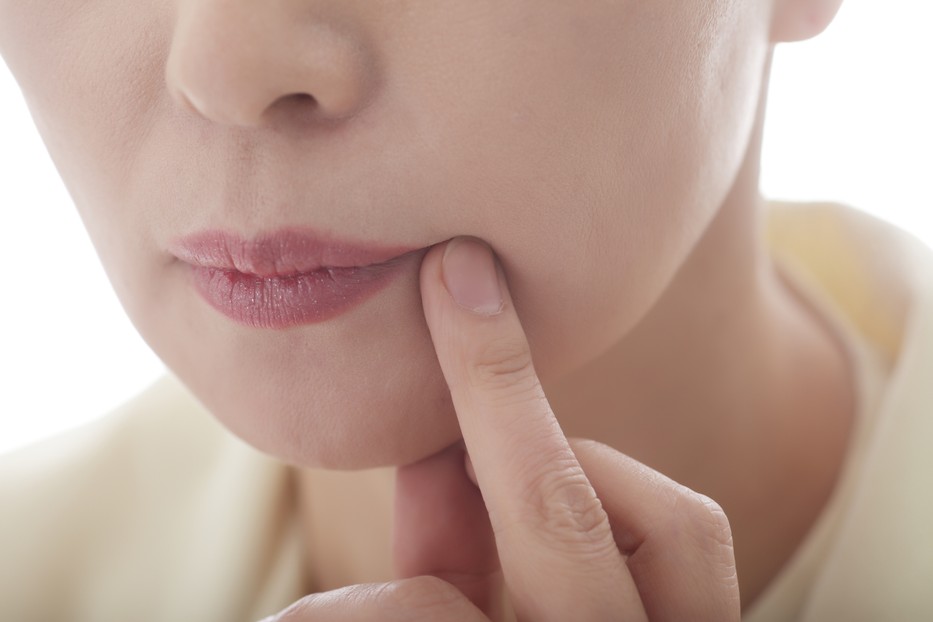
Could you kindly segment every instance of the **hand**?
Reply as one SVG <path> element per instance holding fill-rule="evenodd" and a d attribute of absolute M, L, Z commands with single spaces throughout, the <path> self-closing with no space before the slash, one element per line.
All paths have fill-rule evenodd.
<path fill-rule="evenodd" d="M 458 446 L 398 471 L 395 547 L 397 573 L 404 578 L 387 584 L 355 586 L 302 599 L 275 620 L 427 620 L 467 622 L 506 619 L 498 593 L 505 586 L 514 615 L 521 621 L 688 620 L 740 620 L 739 596 L 729 523 L 719 505 L 607 446 L 592 441 L 568 440 L 560 429 L 534 370 L 527 340 L 511 302 L 505 279 L 487 246 L 475 240 L 460 238 L 429 250 L 421 267 L 421 288 L 426 319 L 457 414 L 469 459 Z"/>

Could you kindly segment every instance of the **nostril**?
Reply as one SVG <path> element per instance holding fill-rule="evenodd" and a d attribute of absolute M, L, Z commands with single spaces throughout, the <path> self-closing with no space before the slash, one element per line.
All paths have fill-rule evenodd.
<path fill-rule="evenodd" d="M 318 99 L 307 93 L 295 93 L 279 98 L 274 107 L 280 108 L 295 114 L 304 114 L 319 107 Z"/>
<path fill-rule="evenodd" d="M 308 93 L 294 93 L 280 97 L 266 112 L 266 116 L 278 122 L 283 122 L 287 119 L 295 120 L 302 119 L 306 122 L 310 121 L 321 114 L 317 111 L 320 107 L 318 100 L 313 96 Z"/>
<path fill-rule="evenodd" d="M 314 97 L 309 94 L 305 93 L 296 93 L 289 95 L 282 98 L 283 100 L 292 102 L 295 104 L 305 105 L 307 104 L 316 105 L 316 101 Z"/>

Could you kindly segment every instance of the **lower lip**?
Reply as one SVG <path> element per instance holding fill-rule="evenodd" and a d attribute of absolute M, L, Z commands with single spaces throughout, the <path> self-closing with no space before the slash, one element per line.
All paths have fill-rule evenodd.
<path fill-rule="evenodd" d="M 279 329 L 327 321 L 349 311 L 372 297 L 398 277 L 415 254 L 407 254 L 385 263 L 355 268 L 335 268 L 290 276 L 265 278 L 230 270 L 201 267 L 194 267 L 195 289 L 213 308 L 240 324 L 252 327 Z"/>

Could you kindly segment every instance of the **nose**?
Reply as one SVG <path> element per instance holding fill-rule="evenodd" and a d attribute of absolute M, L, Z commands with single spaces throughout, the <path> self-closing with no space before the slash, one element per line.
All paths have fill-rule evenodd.
<path fill-rule="evenodd" d="M 373 59 L 362 33 L 352 31 L 346 24 L 320 15 L 315 3 L 291 0 L 181 0 L 165 71 L 166 84 L 174 99 L 207 119 L 221 124 L 254 127 L 268 123 L 270 116 L 286 111 L 331 120 L 349 117 L 365 105 L 372 93 L 375 81 Z"/>

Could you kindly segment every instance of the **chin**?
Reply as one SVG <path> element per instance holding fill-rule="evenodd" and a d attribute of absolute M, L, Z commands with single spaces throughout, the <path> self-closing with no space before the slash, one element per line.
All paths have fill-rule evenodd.
<path fill-rule="evenodd" d="M 461 434 L 447 387 L 437 364 L 433 373 L 403 373 L 397 370 L 365 383 L 331 380 L 327 382 L 302 383 L 299 390 L 288 383 L 268 383 L 262 387 L 252 385 L 247 393 L 227 387 L 226 391 L 204 391 L 198 396 L 212 414 L 231 432 L 258 450 L 296 467 L 341 470 L 353 470 L 410 464 L 438 452 L 461 439 Z"/>

